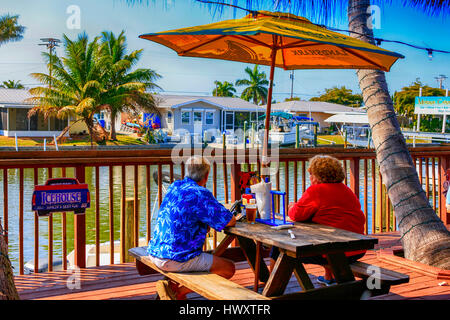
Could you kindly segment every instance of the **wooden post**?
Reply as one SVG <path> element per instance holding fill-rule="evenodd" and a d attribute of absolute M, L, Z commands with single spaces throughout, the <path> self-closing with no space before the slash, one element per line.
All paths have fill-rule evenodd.
<path fill-rule="evenodd" d="M 231 166 L 231 202 L 233 203 L 236 201 L 241 199 L 241 191 L 239 187 L 240 176 L 241 170 L 241 165 L 234 162 Z"/>
<path fill-rule="evenodd" d="M 348 142 L 347 137 L 348 139 L 347 134 L 347 129 L 344 129 L 344 148 L 347 148 L 347 140 Z"/>
<path fill-rule="evenodd" d="M 350 187 L 351 189 L 355 194 L 358 199 L 360 198 L 359 191 L 359 181 L 360 175 L 359 177 L 360 165 L 360 158 L 352 158 L 350 161 Z"/>
<path fill-rule="evenodd" d="M 224 132 L 222 135 L 222 147 L 225 151 L 226 147 L 226 136 Z"/>
<path fill-rule="evenodd" d="M 244 150 L 247 149 L 247 139 L 246 135 L 247 131 L 247 121 L 244 121 L 244 131 L 243 136 L 244 142 L 243 140 L 244 144 Z"/>
<path fill-rule="evenodd" d="M 122 251 L 124 254 L 123 258 L 121 255 L 121 263 L 133 262 L 134 258 L 128 254 L 128 250 L 135 247 L 135 198 L 126 198 L 124 217 L 123 222 L 121 219 L 121 230 L 124 230 L 124 232 L 121 232 L 121 237 L 120 242 L 123 247 Z M 137 206 L 139 206 L 139 198 L 137 201 Z"/>
<path fill-rule="evenodd" d="M 236 201 L 241 199 L 241 191 L 239 187 L 240 175 L 241 169 L 241 165 L 234 162 L 231 166 L 231 202 L 233 203 Z M 237 246 L 237 241 L 235 240 L 237 239 L 233 240 L 232 245 L 233 247 Z M 225 181 L 227 178 L 225 175 L 224 177 Z M 224 161 L 224 166 L 226 166 L 226 164 Z"/>
<path fill-rule="evenodd" d="M 74 249 L 75 255 L 74 257 L 75 265 L 81 268 L 86 268 L 86 218 L 85 214 L 75 214 L 74 217 L 74 233 L 75 237 L 74 244 Z M 80 183 L 85 183 L 85 166 L 80 165 L 75 168 L 75 173 L 76 177 Z"/>
<path fill-rule="evenodd" d="M 379 229 L 378 232 L 383 232 L 383 217 L 385 217 L 386 203 L 386 189 L 382 181 L 381 173 L 379 173 L 379 182 L 377 188 L 376 196 L 377 200 L 376 202 L 377 206 L 376 208 L 377 212 L 377 217 Z"/>
<path fill-rule="evenodd" d="M 24 168 L 20 167 L 19 170 L 19 274 L 22 275 L 24 274 Z M 49 256 L 51 255 L 49 247 Z M 49 244 L 51 241 L 49 238 Z"/>

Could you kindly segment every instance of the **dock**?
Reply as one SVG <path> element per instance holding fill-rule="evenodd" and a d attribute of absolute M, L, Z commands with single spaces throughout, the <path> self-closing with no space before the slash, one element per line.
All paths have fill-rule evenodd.
<path fill-rule="evenodd" d="M 74 274 L 72 270 L 48 272 L 40 274 L 20 275 L 15 277 L 15 282 L 21 298 L 29 300 L 154 300 L 156 296 L 156 281 L 163 279 L 160 274 L 141 276 L 137 273 L 134 263 L 119 264 L 81 269 L 79 274 L 80 278 L 79 288 L 69 289 L 67 284 L 73 288 L 75 285 L 71 280 Z M 371 298 L 369 300 L 450 300 L 450 271 L 442 271 L 410 261 L 392 254 L 401 249 L 398 232 L 387 233 L 372 235 L 378 238 L 379 242 L 375 249 L 367 252 L 360 261 L 410 275 L 409 283 L 393 286 L 388 294 Z M 246 261 L 236 262 L 236 272 L 231 280 L 245 287 L 253 288 L 254 274 Z M 315 287 L 322 287 L 317 281 L 317 277 L 323 274 L 323 268 L 315 265 L 306 265 L 306 269 Z M 285 292 L 292 293 L 302 290 L 293 275 Z M 204 300 L 197 294 L 193 293 L 188 295 L 189 300 Z"/>
<path fill-rule="evenodd" d="M 16 285 L 22 299 L 86 300 L 123 299 L 154 299 L 156 294 L 155 283 L 161 278 L 157 275 L 139 276 L 132 260 L 127 260 L 127 243 L 135 248 L 143 237 L 147 243 L 151 236 L 153 210 L 161 205 L 167 185 L 185 175 L 184 163 L 173 162 L 172 149 L 120 149 L 98 149 L 86 150 L 32 151 L 4 151 L 0 160 L 0 197 L 3 211 L 2 222 L 7 235 L 5 239 L 11 248 L 9 253 L 14 269 Z M 393 254 L 401 251 L 396 219 L 379 171 L 374 150 L 336 147 L 316 148 L 292 148 L 280 149 L 276 161 L 281 169 L 273 174 L 273 189 L 286 192 L 288 201 L 297 201 L 308 186 L 306 172 L 309 159 L 316 154 L 330 154 L 341 160 L 346 174 L 345 182 L 355 194 L 360 194 L 360 202 L 366 217 L 365 234 L 379 238 L 379 245 L 362 258 L 363 262 L 410 275 L 410 283 L 393 286 L 389 294 L 375 299 L 450 299 L 450 276 L 448 272 L 412 263 Z M 70 212 L 41 218 L 29 210 L 30 205 L 27 195 L 31 194 L 34 187 L 47 179 L 61 177 L 76 177 L 80 183 L 86 182 L 90 184 L 91 206 L 85 215 L 76 215 L 69 220 Z M 418 175 L 427 196 L 436 214 L 446 226 L 450 224 L 450 217 L 445 204 L 445 188 L 448 180 L 447 171 L 450 166 L 450 146 L 410 147 L 410 154 L 418 166 Z M 214 159 L 208 183 L 214 196 L 225 204 L 232 204 L 241 197 L 239 185 L 241 173 L 248 169 L 260 171 L 261 162 L 252 158 L 250 150 L 240 153 L 235 150 L 228 150 L 226 155 L 232 158 L 230 163 L 220 150 L 214 149 L 211 155 Z M 236 261 L 237 271 L 232 280 L 241 285 L 251 288 L 254 282 L 252 270 L 244 258 Z M 77 277 L 65 262 L 72 247 L 75 253 L 73 264 L 79 266 L 79 283 L 69 283 Z M 323 274 L 322 267 L 306 265 L 314 286 L 320 286 L 316 278 Z M 301 290 L 294 276 L 287 287 L 287 293 Z M 219 243 L 221 234 L 213 232 L 209 246 L 213 250 Z M 49 272 L 39 273 L 39 262 L 42 258 L 48 260 Z M 24 266 L 31 258 L 34 262 L 33 274 L 25 274 Z M 108 265 L 103 265 L 102 249 L 112 253 Z M 53 270 L 54 261 L 61 258 L 63 262 L 62 271 Z M 86 248 L 87 244 L 97 247 L 93 256 Z M 431 165 L 435 170 L 424 170 Z M 13 228 L 13 223 L 17 223 L 19 228 Z M 137 215 L 142 219 L 130 219 Z M 194 295 L 190 299 L 202 299 Z M 88 265 L 87 258 L 93 258 Z"/>

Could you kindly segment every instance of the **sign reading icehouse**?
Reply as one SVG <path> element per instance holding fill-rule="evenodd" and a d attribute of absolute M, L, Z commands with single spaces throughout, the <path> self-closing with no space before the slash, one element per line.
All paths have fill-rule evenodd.
<path fill-rule="evenodd" d="M 426 114 L 439 115 L 450 114 L 450 97 L 416 97 L 415 104 L 415 109 L 414 114 Z"/>

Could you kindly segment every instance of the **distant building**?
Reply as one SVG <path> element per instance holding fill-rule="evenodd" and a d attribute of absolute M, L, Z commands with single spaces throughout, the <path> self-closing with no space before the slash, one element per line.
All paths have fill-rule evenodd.
<path fill-rule="evenodd" d="M 240 98 L 224 97 L 202 96 L 174 95 L 155 95 L 158 105 L 160 116 L 161 128 L 165 129 L 170 133 L 180 130 L 185 130 L 192 133 L 207 130 L 232 131 L 244 128 L 244 122 L 247 121 L 250 127 L 250 121 L 256 121 L 257 117 L 257 112 L 259 116 L 265 113 L 265 107 L 257 106 Z M 130 117 L 127 113 L 122 113 L 122 115 L 116 119 L 116 128 L 120 128 L 124 122 L 128 121 Z M 143 122 L 149 115 L 144 112 L 140 113 L 140 121 Z M 107 130 L 109 126 L 109 119 L 105 113 L 106 126 Z"/>
<path fill-rule="evenodd" d="M 28 117 L 28 111 L 34 106 L 31 104 L 25 101 L 31 97 L 27 89 L 10 89 L 0 88 L 0 135 L 6 136 L 31 137 L 50 137 L 54 135 L 59 135 L 62 130 L 69 124 L 67 119 L 62 120 L 54 118 L 50 118 L 47 122 L 41 114 L 37 114 L 31 117 Z"/>
<path fill-rule="evenodd" d="M 353 108 L 346 106 L 338 104 L 325 102 L 313 101 L 295 101 L 291 101 L 273 104 L 271 109 L 274 111 L 283 111 L 291 113 L 296 116 L 300 116 L 304 117 L 313 118 L 314 121 L 319 123 L 319 131 L 329 127 L 330 123 L 326 122 L 325 120 L 334 115 L 343 113 L 356 112 L 365 112 L 358 108 Z"/>

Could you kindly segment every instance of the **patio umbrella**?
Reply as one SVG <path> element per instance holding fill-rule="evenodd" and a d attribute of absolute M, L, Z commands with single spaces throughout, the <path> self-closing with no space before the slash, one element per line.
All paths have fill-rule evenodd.
<path fill-rule="evenodd" d="M 156 42 L 175 50 L 181 56 L 185 56 L 228 60 L 270 66 L 270 82 L 267 101 L 266 114 L 270 114 L 273 84 L 274 68 L 279 67 L 286 70 L 303 69 L 376 69 L 388 72 L 395 61 L 403 56 L 348 36 L 328 30 L 312 23 L 308 19 L 290 14 L 277 12 L 259 11 L 248 15 L 240 19 L 235 19 L 204 25 L 142 35 L 139 37 Z M 263 165 L 266 161 L 267 157 L 269 131 L 269 117 L 266 117 L 263 150 Z"/>

